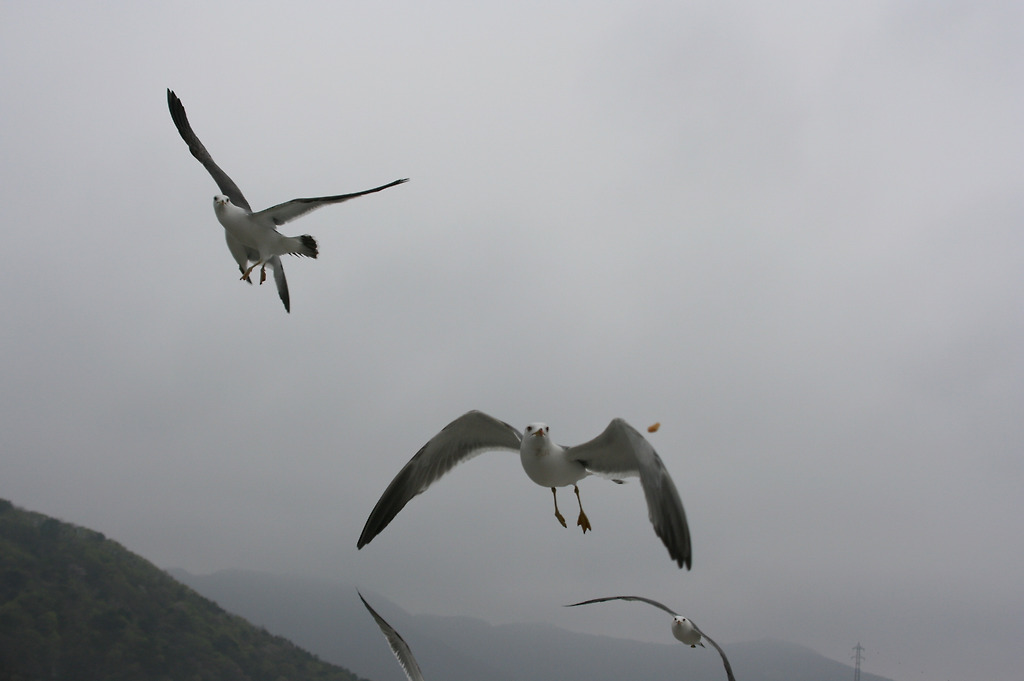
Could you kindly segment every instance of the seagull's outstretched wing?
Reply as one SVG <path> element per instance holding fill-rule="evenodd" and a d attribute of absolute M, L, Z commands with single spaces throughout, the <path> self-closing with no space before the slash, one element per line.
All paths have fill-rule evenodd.
<path fill-rule="evenodd" d="M 408 645 L 395 629 L 375 611 L 359 593 L 360 598 L 366 608 L 372 616 L 383 634 L 393 653 L 410 681 L 425 681 L 422 673 Z"/>
<path fill-rule="evenodd" d="M 615 597 L 609 597 L 593 599 L 567 605 L 563 607 L 571 607 L 615 600 L 632 601 L 637 601 L 646 603 L 661 609 L 674 617 L 678 614 L 663 604 L 648 598 L 637 596 L 617 596 Z"/>
<path fill-rule="evenodd" d="M 257 218 L 269 218 L 275 226 L 280 226 L 325 205 L 343 202 L 358 197 L 377 192 L 407 182 L 409 178 L 404 178 L 367 190 L 347 194 L 325 197 L 303 198 L 295 199 L 266 209 L 255 214 Z"/>
<path fill-rule="evenodd" d="M 615 597 L 609 597 L 592 599 L 564 606 L 565 607 L 572 607 L 615 600 L 632 601 L 644 602 L 660 609 L 675 617 L 680 615 L 663 604 L 652 599 L 638 596 L 617 596 Z M 722 658 L 724 667 L 727 674 L 728 681 L 735 681 L 731 665 L 721 647 L 713 639 L 708 636 L 691 620 L 689 622 L 702 638 L 707 640 L 718 652 Z"/>
<path fill-rule="evenodd" d="M 705 633 L 690 619 L 690 624 L 699 632 L 701 636 L 711 644 L 718 652 L 722 659 L 725 670 L 727 674 L 728 681 L 735 681 L 735 679 L 730 662 L 722 648 L 710 637 Z"/>
<path fill-rule="evenodd" d="M 421 493 L 459 463 L 488 450 L 506 450 L 519 451 L 522 436 L 520 432 L 508 424 L 479 411 L 471 411 L 453 421 L 423 446 L 401 470 L 387 488 L 375 506 L 367 520 L 357 543 L 357 548 L 361 548 L 368 543 L 384 529 L 413 497 Z"/>
<path fill-rule="evenodd" d="M 662 540 L 672 557 L 680 567 L 690 568 L 692 560 L 689 530 L 682 504 L 675 486 L 665 466 L 651 444 L 637 431 L 622 419 L 616 418 L 611 421 L 605 430 L 591 441 L 569 448 L 566 453 L 568 457 L 580 462 L 589 470 L 604 475 L 613 476 L 639 475 L 643 488 L 650 518 L 656 533 Z"/>
<path fill-rule="evenodd" d="M 170 113 L 180 135 L 188 146 L 192 154 L 209 172 L 224 195 L 228 196 L 233 204 L 251 212 L 251 208 L 238 187 L 231 179 L 213 160 L 209 153 L 192 130 L 182 103 L 172 90 L 167 89 L 167 99 Z"/>

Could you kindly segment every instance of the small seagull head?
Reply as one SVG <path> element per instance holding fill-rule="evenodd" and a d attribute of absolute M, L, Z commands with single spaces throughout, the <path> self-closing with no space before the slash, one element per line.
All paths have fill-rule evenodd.
<path fill-rule="evenodd" d="M 230 204 L 230 199 L 225 195 L 219 194 L 213 197 L 213 201 L 215 209 Z"/>
<path fill-rule="evenodd" d="M 526 437 L 540 437 L 542 438 L 546 437 L 549 431 L 549 427 L 546 423 L 537 422 L 529 424 L 526 428 Z"/>
<path fill-rule="evenodd" d="M 552 451 L 553 445 L 548 435 L 549 427 L 543 423 L 536 422 L 527 425 L 520 447 L 521 453 L 527 453 L 537 456 L 542 456 Z"/>

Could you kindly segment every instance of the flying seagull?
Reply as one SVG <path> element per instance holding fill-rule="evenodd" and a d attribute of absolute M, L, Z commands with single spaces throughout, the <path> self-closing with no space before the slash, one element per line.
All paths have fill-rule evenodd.
<path fill-rule="evenodd" d="M 375 188 L 358 192 L 333 196 L 295 199 L 254 213 L 238 187 L 217 164 L 192 130 L 181 102 L 174 92 L 167 89 L 167 99 L 170 113 L 179 133 L 188 146 L 193 156 L 206 168 L 222 192 L 213 198 L 215 214 L 225 230 L 225 236 L 229 250 L 236 261 L 242 274 L 241 279 L 252 283 L 249 276 L 253 269 L 260 267 L 260 284 L 265 281 L 267 264 L 272 268 L 280 297 L 286 310 L 290 313 L 290 298 L 280 255 L 287 254 L 316 258 L 318 254 L 317 241 L 311 236 L 288 237 L 279 233 L 276 228 L 324 205 L 343 202 L 353 198 L 377 192 L 408 181 L 400 179 Z"/>
<path fill-rule="evenodd" d="M 618 596 L 593 599 L 564 606 L 571 607 L 615 600 L 638 601 L 650 604 L 670 614 L 673 618 L 671 627 L 673 636 L 680 641 L 692 648 L 698 645 L 703 646 L 702 638 L 707 640 L 720 654 L 729 681 L 735 681 L 731 665 L 721 647 L 701 630 L 690 620 L 676 613 L 672 610 L 659 602 L 644 597 L 634 596 Z"/>
<path fill-rule="evenodd" d="M 676 489 L 662 461 L 649 442 L 636 430 L 620 418 L 613 419 L 602 433 L 588 442 L 570 447 L 559 446 L 550 439 L 548 425 L 534 422 L 526 427 L 525 436 L 508 424 L 479 411 L 470 411 L 452 422 L 423 446 L 402 469 L 386 489 L 368 518 L 358 541 L 358 549 L 367 544 L 391 522 L 406 504 L 459 463 L 488 450 L 519 451 L 522 465 L 529 478 L 539 485 L 550 488 L 554 497 L 555 516 L 564 528 L 566 523 L 557 506 L 557 487 L 572 485 L 580 507 L 577 524 L 585 532 L 592 527 L 581 505 L 577 482 L 593 473 L 609 477 L 620 483 L 619 477 L 639 476 L 654 529 L 680 568 L 691 566 L 690 538 L 683 507 Z"/>
<path fill-rule="evenodd" d="M 363 604 L 372 616 L 381 631 L 409 681 L 425 681 L 422 673 L 408 645 L 395 629 L 372 608 L 361 594 L 357 591 Z"/>

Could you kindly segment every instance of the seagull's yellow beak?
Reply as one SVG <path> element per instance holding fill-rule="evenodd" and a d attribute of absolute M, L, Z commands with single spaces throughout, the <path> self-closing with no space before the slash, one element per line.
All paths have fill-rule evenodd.
<path fill-rule="evenodd" d="M 533 433 L 534 438 L 535 437 L 542 436 L 544 433 L 545 432 L 541 429 L 539 429 Z"/>

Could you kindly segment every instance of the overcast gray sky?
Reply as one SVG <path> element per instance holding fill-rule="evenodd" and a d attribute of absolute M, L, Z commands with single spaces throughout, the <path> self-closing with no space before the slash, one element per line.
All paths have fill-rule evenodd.
<path fill-rule="evenodd" d="M 636 2 L 324 3 L 0 4 L 0 195 L 6 227 L 0 281 L 0 497 L 102 531 L 161 566 L 203 572 L 240 567 L 351 580 L 414 612 L 470 615 L 494 622 L 542 621 L 577 630 L 665 642 L 667 630 L 643 608 L 563 610 L 557 604 L 627 592 L 657 598 L 696 619 L 723 644 L 770 635 L 847 662 L 858 640 L 866 647 L 865 670 L 897 679 L 1019 679 L 1024 550 L 1024 286 L 1024 10 L 1019 2 Z M 650 528 L 638 482 L 620 488 L 595 477 L 580 487 L 594 533 L 563 530 L 552 518 L 549 493 L 526 479 L 515 456 L 491 454 L 461 467 L 417 499 L 368 548 L 354 549 L 363 521 L 394 474 L 441 426 L 474 407 L 520 427 L 544 419 L 558 442 L 581 443 L 619 415 L 640 428 L 662 422 L 652 440 L 679 486 L 693 534 L 693 571 L 678 570 Z M 178 137 L 165 106 L 165 87 L 180 95 L 196 132 L 257 210 L 294 197 L 348 192 L 411 176 L 407 185 L 313 214 L 281 230 L 319 239 L 319 260 L 286 258 L 293 312 L 286 315 L 273 287 L 241 284 L 211 206 L 216 186 Z"/>

